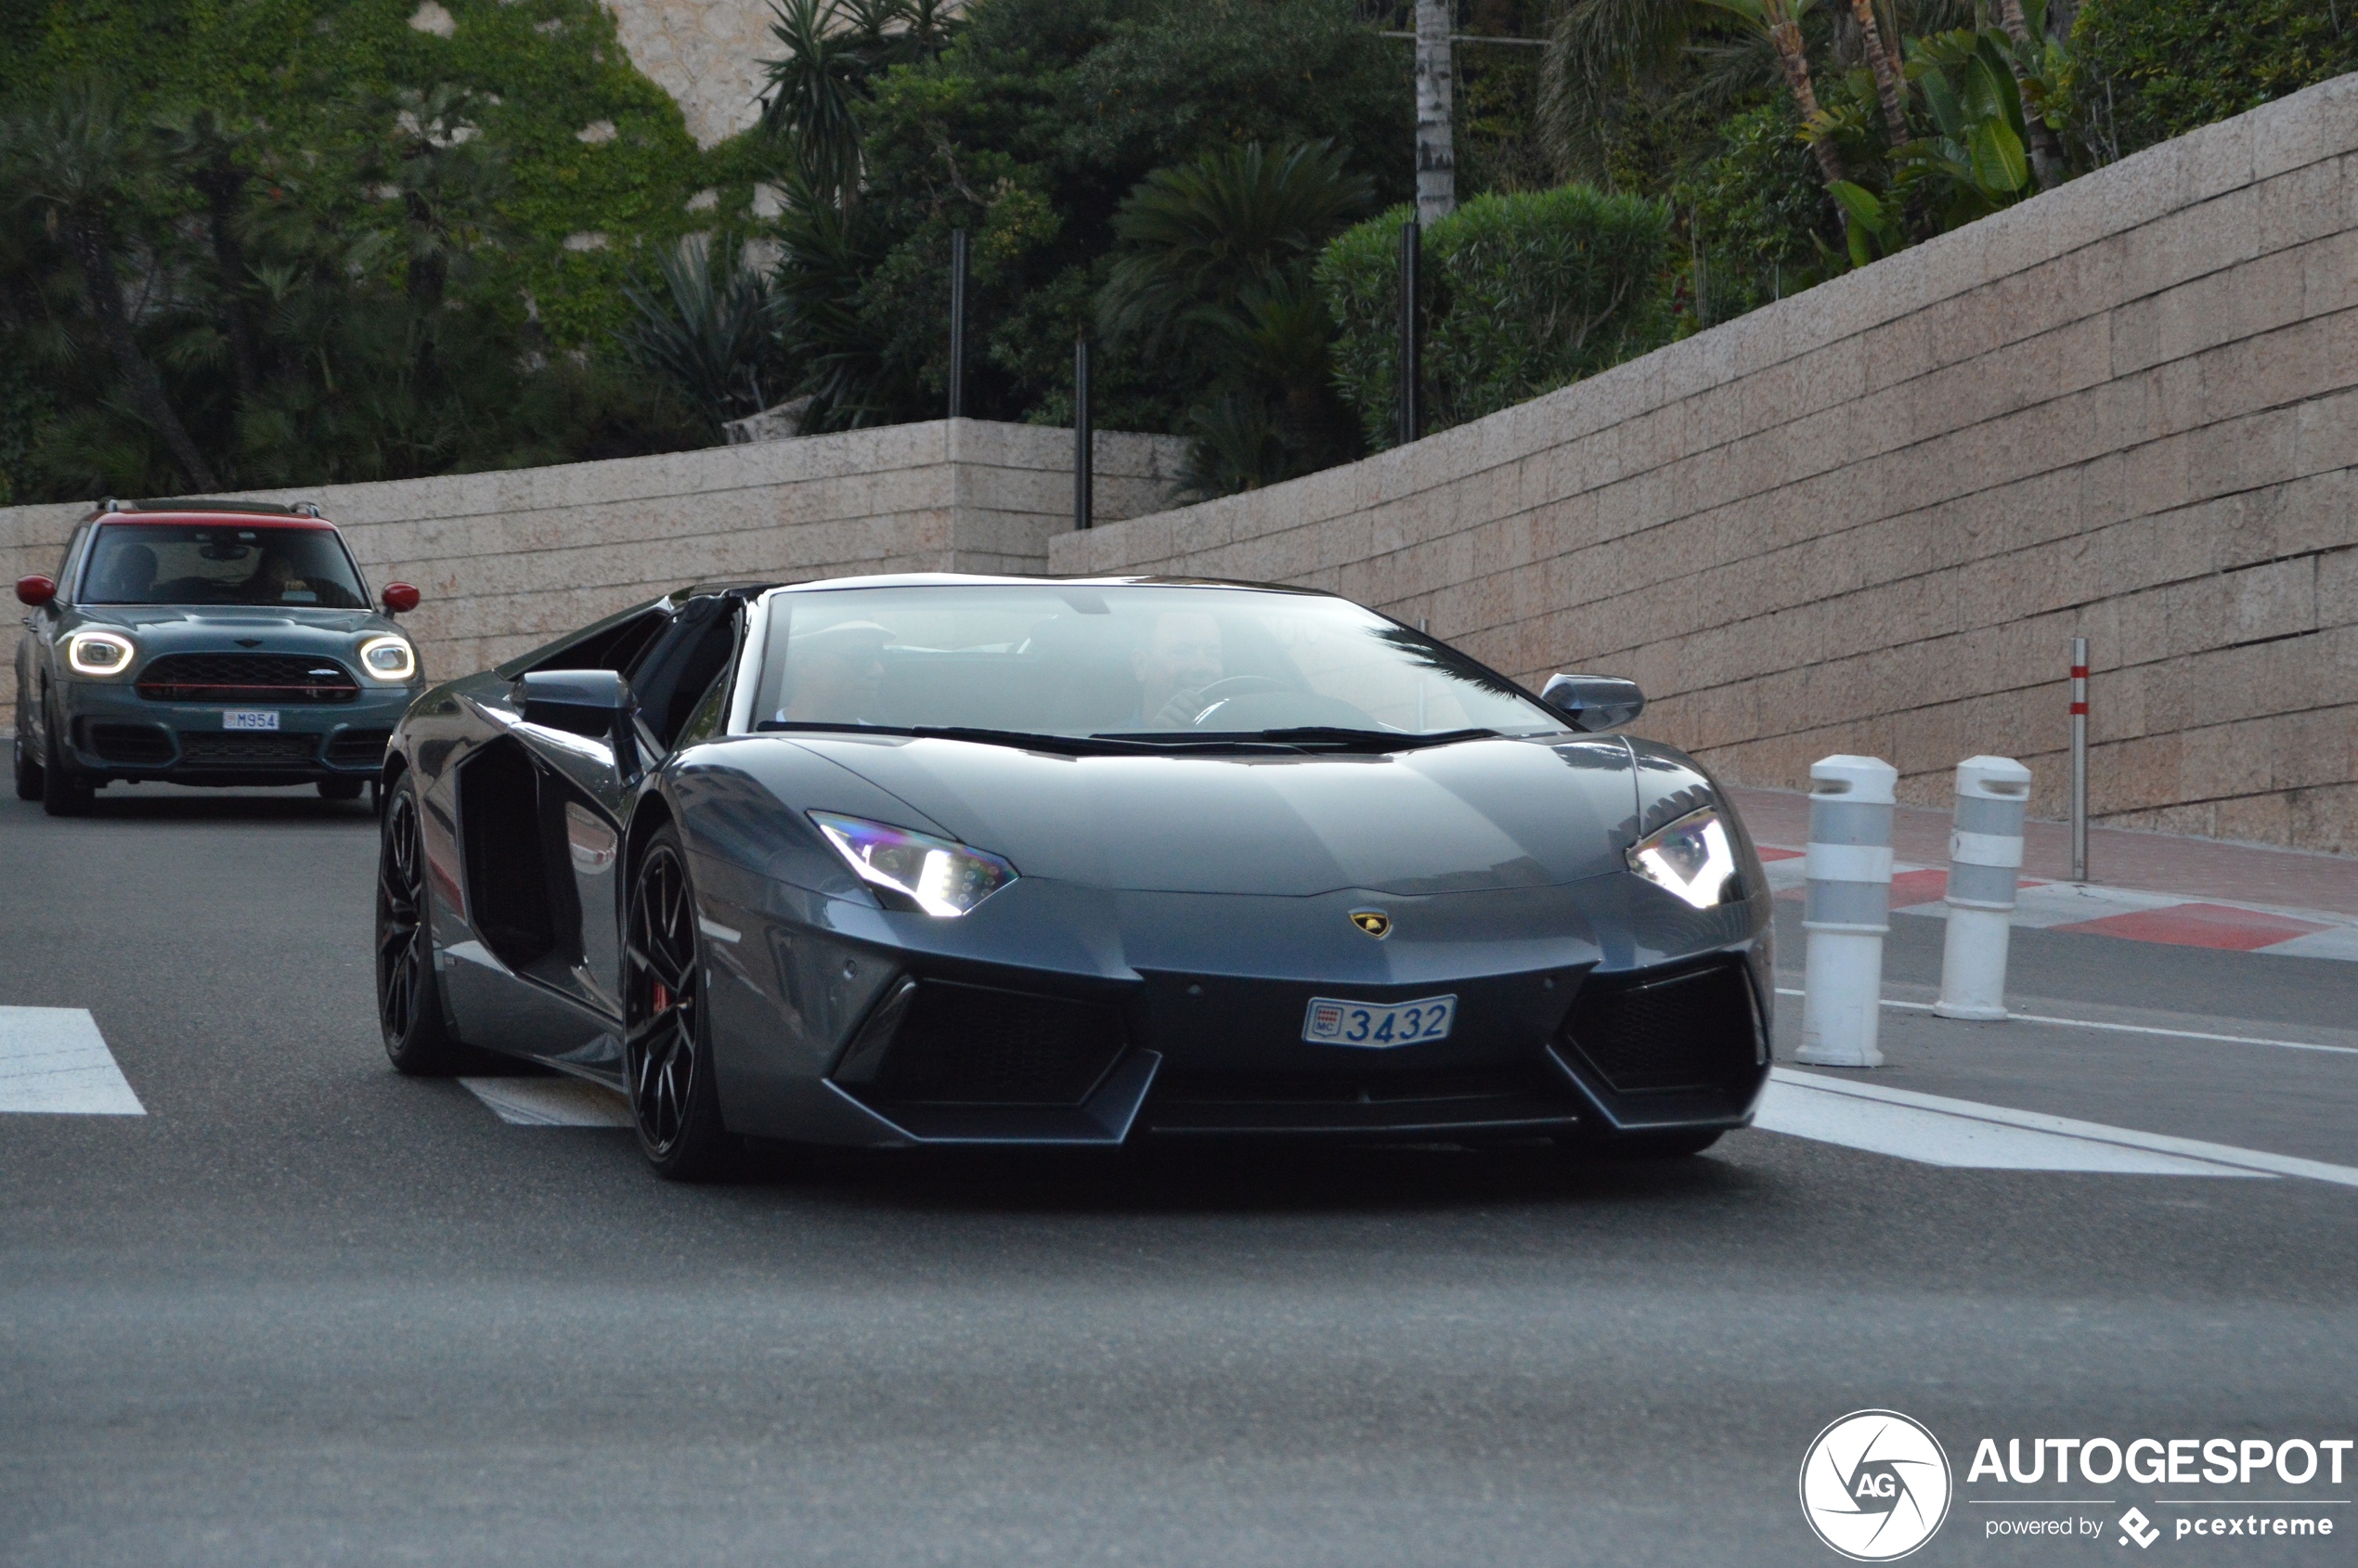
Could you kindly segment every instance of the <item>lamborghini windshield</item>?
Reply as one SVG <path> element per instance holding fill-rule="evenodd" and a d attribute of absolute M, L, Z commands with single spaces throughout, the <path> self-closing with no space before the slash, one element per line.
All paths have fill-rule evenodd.
<path fill-rule="evenodd" d="M 1339 598 L 1278 590 L 1145 585 L 1107 587 L 1045 584 L 910 585 L 771 593 L 753 718 L 761 729 L 963 730 L 1120 740 L 1256 736 L 1289 741 L 1559 732 L 1564 722 L 1511 684 L 1441 644 Z"/>
<path fill-rule="evenodd" d="M 339 536 L 330 527 L 277 525 L 143 524 L 103 525 L 92 547 L 77 602 L 84 604 L 297 606 L 341 610 L 367 609 L 367 599 Z"/>

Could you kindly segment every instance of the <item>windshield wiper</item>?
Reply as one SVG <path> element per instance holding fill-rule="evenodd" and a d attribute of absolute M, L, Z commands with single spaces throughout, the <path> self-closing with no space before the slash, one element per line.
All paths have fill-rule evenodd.
<path fill-rule="evenodd" d="M 1437 732 L 1406 732 L 1333 726 L 1300 726 L 1250 732 L 1250 737 L 1298 745 L 1346 751 L 1387 752 L 1431 747 L 1471 739 L 1497 737 L 1498 732 L 1490 728 L 1477 727 Z"/>
<path fill-rule="evenodd" d="M 958 726 L 889 726 L 842 720 L 762 720 L 754 727 L 760 732 L 845 733 L 952 740 L 1075 755 L 1108 755 L 1165 751 L 1168 746 L 1116 735 L 1080 736 Z"/>

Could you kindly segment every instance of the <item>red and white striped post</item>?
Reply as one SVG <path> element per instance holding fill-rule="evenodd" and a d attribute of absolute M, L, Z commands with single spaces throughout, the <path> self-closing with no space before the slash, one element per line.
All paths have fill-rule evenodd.
<path fill-rule="evenodd" d="M 2070 836 L 2071 880 L 2078 885 L 2088 881 L 2087 788 L 2087 746 L 2089 653 L 2086 637 L 2073 637 L 2070 642 L 2069 719 L 2070 753 Z"/>

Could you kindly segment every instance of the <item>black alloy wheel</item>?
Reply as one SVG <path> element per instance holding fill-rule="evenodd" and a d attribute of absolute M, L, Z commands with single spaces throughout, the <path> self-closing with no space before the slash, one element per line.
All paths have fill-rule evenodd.
<path fill-rule="evenodd" d="M 625 959 L 625 1068 L 633 1118 L 642 1153 L 658 1174 L 672 1180 L 699 1180 L 721 1173 L 734 1150 L 719 1114 L 703 1005 L 706 991 L 694 902 L 678 836 L 667 826 L 656 834 L 639 862 L 632 888 Z"/>
<path fill-rule="evenodd" d="M 395 788 L 382 821 L 376 897 L 375 943 L 378 1005 L 386 1051 L 395 1069 L 411 1076 L 447 1076 L 481 1065 L 480 1054 L 460 1043 L 444 1020 L 434 962 L 425 849 L 416 784 L 406 776 Z"/>
<path fill-rule="evenodd" d="M 20 800 L 38 800 L 44 797 L 44 770 L 41 764 L 32 758 L 30 738 L 21 721 L 12 744 L 14 758 L 14 781 L 16 796 Z"/>
<path fill-rule="evenodd" d="M 63 745 L 61 729 L 53 709 L 46 714 L 45 732 L 42 798 L 45 813 L 56 818 L 83 815 L 90 810 L 95 791 L 92 783 L 71 763 Z"/>

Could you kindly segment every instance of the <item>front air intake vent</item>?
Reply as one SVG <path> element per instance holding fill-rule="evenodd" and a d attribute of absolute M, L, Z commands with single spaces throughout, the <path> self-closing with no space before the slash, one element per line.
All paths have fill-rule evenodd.
<path fill-rule="evenodd" d="M 1598 976 L 1585 983 L 1565 1023 L 1570 1043 L 1616 1093 L 1720 1088 L 1758 1069 L 1762 1036 L 1751 983 L 1740 963 L 1722 963 L 1665 978 L 1635 981 Z"/>
<path fill-rule="evenodd" d="M 159 724 L 88 721 L 84 730 L 84 746 L 105 762 L 123 765 L 154 766 L 171 763 L 174 756 L 174 744 L 170 732 Z"/>
<path fill-rule="evenodd" d="M 326 758 L 330 764 L 346 767 L 373 766 L 382 762 L 391 733 L 388 728 L 347 729 L 333 735 L 327 744 Z"/>
<path fill-rule="evenodd" d="M 184 732 L 180 734 L 181 761 L 191 766 L 268 768 L 309 764 L 317 758 L 319 736 L 292 732 Z"/>
<path fill-rule="evenodd" d="M 353 676 L 335 659 L 293 654 L 225 652 L 167 654 L 151 660 L 137 677 L 136 687 L 141 696 L 149 700 L 182 703 L 250 703 L 276 706 L 356 701 L 359 689 Z"/>
<path fill-rule="evenodd" d="M 1075 1107 L 1087 1098 L 1124 1047 L 1121 1016 L 1109 1007 L 1043 995 L 939 981 L 925 981 L 916 986 L 889 1044 L 872 1066 L 857 1069 L 853 1086 L 880 1103 Z"/>

